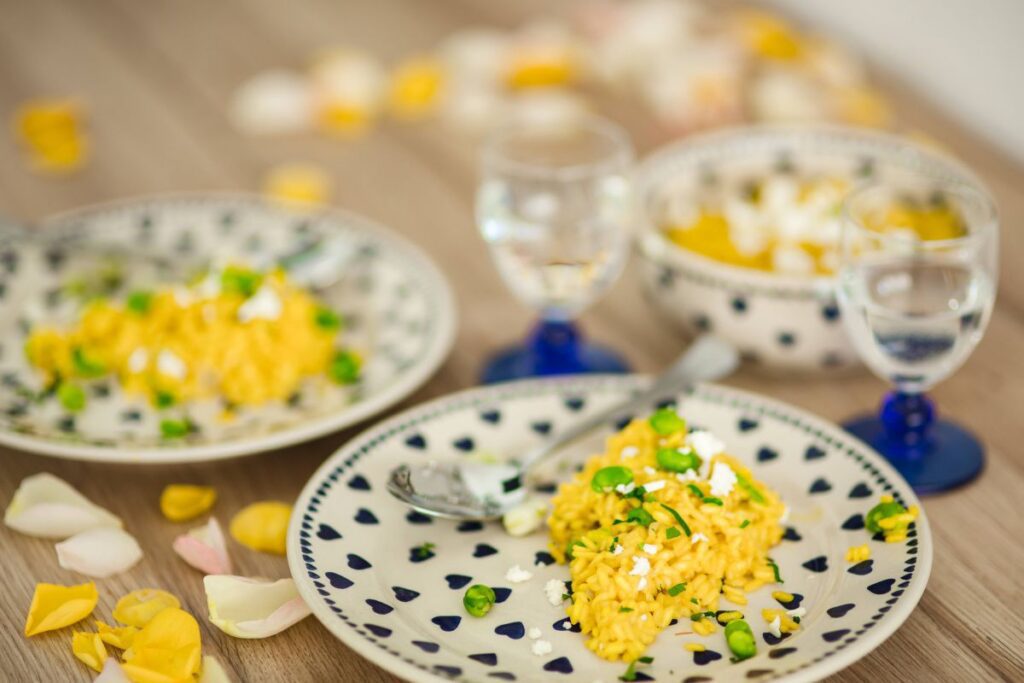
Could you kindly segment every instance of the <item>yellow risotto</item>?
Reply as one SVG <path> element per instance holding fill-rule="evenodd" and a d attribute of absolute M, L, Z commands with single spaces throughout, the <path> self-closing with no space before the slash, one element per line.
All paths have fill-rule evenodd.
<path fill-rule="evenodd" d="M 128 393 L 144 396 L 160 408 L 195 399 L 220 398 L 230 405 L 252 405 L 289 398 L 307 378 L 325 374 L 341 384 L 355 381 L 359 371 L 359 358 L 336 345 L 342 322 L 337 314 L 320 304 L 310 293 L 290 282 L 282 271 L 263 273 L 235 266 L 208 275 L 191 285 L 133 292 L 122 300 L 99 298 L 84 305 L 74 324 L 66 328 L 42 326 L 32 330 L 25 347 L 26 355 L 69 410 L 80 409 L 85 396 L 78 384 L 105 377 L 116 377 Z"/>
<path fill-rule="evenodd" d="M 560 486 L 549 522 L 552 552 L 560 562 L 568 561 L 572 580 L 571 602 L 566 614 L 588 637 L 587 646 L 604 659 L 634 662 L 674 618 L 689 623 L 693 631 L 706 636 L 717 629 L 715 615 L 721 596 L 737 606 L 746 604 L 745 594 L 777 579 L 777 569 L 767 555 L 783 536 L 780 520 L 786 508 L 776 493 L 754 479 L 747 467 L 723 452 L 720 442 L 707 432 L 687 432 L 685 421 L 669 408 L 657 411 L 648 419 L 638 419 L 608 439 L 605 452 L 591 458 L 573 480 Z"/>

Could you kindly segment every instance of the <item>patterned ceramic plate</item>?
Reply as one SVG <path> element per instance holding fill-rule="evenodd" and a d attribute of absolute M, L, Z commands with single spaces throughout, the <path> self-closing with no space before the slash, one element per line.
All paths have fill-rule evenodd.
<path fill-rule="evenodd" d="M 343 447 L 315 473 L 296 503 L 288 540 L 289 565 L 304 598 L 331 632 L 362 655 L 398 675 L 414 681 L 561 680 L 615 682 L 626 666 L 601 660 L 584 647 L 584 636 L 574 631 L 562 608 L 550 605 L 542 588 L 550 578 L 569 579 L 567 567 L 552 562 L 544 530 L 522 539 L 507 536 L 498 523 L 460 523 L 432 519 L 409 511 L 385 492 L 386 473 L 397 463 L 431 456 L 460 458 L 477 449 L 505 455 L 523 452 L 552 431 L 620 399 L 644 380 L 634 376 L 520 382 L 472 390 L 437 400 L 385 422 Z M 878 645 L 908 617 L 925 588 L 932 560 L 931 535 L 923 515 L 903 543 L 887 544 L 865 532 L 863 516 L 884 492 L 908 506 L 917 502 L 910 488 L 881 457 L 831 424 L 794 408 L 749 393 L 708 385 L 680 398 L 680 411 L 691 423 L 716 432 L 733 454 L 752 465 L 760 479 L 779 492 L 792 510 L 783 542 L 771 552 L 794 602 L 807 609 L 799 632 L 779 640 L 766 631 L 760 608 L 777 605 L 766 587 L 752 594 L 745 611 L 759 643 L 757 657 L 732 664 L 720 629 L 705 639 L 686 634 L 688 623 L 665 630 L 647 653 L 655 660 L 641 669 L 637 680 L 690 681 L 748 680 L 816 680 L 853 662 Z M 469 617 L 460 602 L 466 585 L 479 582 L 495 587 L 498 603 L 484 618 Z M 601 449 L 602 434 L 563 455 L 568 466 Z M 853 566 L 843 558 L 848 546 L 870 543 L 873 559 Z M 536 626 L 553 646 L 551 654 L 534 656 L 527 632 Z M 535 574 L 528 582 L 510 584 L 504 574 L 517 563 Z M 707 652 L 690 653 L 682 645 L 693 640 L 707 644 Z M 542 496 L 553 492 L 553 482 L 541 488 Z"/>
<path fill-rule="evenodd" d="M 56 216 L 43 226 L 54 238 L 43 244 L 15 237 L 0 237 L 0 442 L 14 447 L 62 457 L 105 461 L 149 463 L 206 460 L 252 453 L 301 442 L 350 425 L 400 400 L 426 380 L 441 363 L 453 341 L 455 314 L 449 287 L 434 265 L 417 248 L 361 217 L 337 211 L 298 213 L 246 196 L 182 196 L 138 200 L 84 209 Z M 219 417 L 223 407 L 216 401 L 196 402 L 185 409 L 196 430 L 183 440 L 162 441 L 159 428 L 161 415 L 140 399 L 122 393 L 114 382 L 92 384 L 85 410 L 74 415 L 64 412 L 56 400 L 33 400 L 43 383 L 21 352 L 26 335 L 34 321 L 60 319 L 80 305 L 67 294 L 67 281 L 88 269 L 96 270 L 96 260 L 83 245 L 108 244 L 112 250 L 135 251 L 202 265 L 214 258 L 264 264 L 321 238 L 331 238 L 333 246 L 351 246 L 343 278 L 320 295 L 346 319 L 343 342 L 367 359 L 361 381 L 352 387 L 325 387 L 326 382 L 305 387 L 284 402 L 240 411 L 230 423 Z M 143 257 L 129 264 L 111 294 L 141 281 L 162 261 Z"/>

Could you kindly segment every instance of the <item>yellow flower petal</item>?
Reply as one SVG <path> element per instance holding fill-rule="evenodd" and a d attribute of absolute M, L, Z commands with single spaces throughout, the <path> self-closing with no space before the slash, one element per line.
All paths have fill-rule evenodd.
<path fill-rule="evenodd" d="M 421 117 L 431 112 L 437 104 L 444 80 L 444 75 L 440 63 L 433 59 L 421 57 L 411 59 L 399 65 L 393 74 L 390 96 L 390 105 L 394 115 L 403 119 L 413 119 Z"/>
<path fill-rule="evenodd" d="M 72 649 L 75 657 L 97 672 L 101 671 L 107 656 L 106 649 L 100 635 L 96 633 L 80 632 L 74 632 L 72 638 Z"/>
<path fill-rule="evenodd" d="M 306 164 L 284 164 L 269 170 L 264 183 L 264 193 L 272 199 L 292 205 L 324 204 L 328 199 L 330 182 L 326 173 L 319 167 Z"/>
<path fill-rule="evenodd" d="M 185 484 L 172 484 L 165 487 L 160 497 L 160 508 L 165 517 L 171 521 L 178 522 L 189 520 L 199 516 L 211 509 L 217 498 L 216 490 L 211 487 Z"/>
<path fill-rule="evenodd" d="M 201 643 L 199 627 L 194 617 L 179 608 L 166 608 L 154 617 L 135 637 L 131 650 L 131 657 L 123 666 L 124 672 L 133 683 L 174 683 L 190 679 L 199 671 L 201 660 Z"/>
<path fill-rule="evenodd" d="M 114 627 L 100 621 L 96 621 L 98 633 L 103 642 L 118 649 L 125 650 L 131 646 L 135 636 L 140 630 L 133 626 Z"/>
<path fill-rule="evenodd" d="M 180 602 L 176 597 L 165 591 L 158 589 L 140 589 L 130 593 L 120 599 L 113 610 L 113 616 L 116 621 L 131 626 L 143 628 L 162 611 L 169 608 L 180 608 Z"/>
<path fill-rule="evenodd" d="M 24 632 L 27 637 L 48 631 L 63 628 L 79 621 L 90 615 L 98 602 L 98 593 L 94 582 L 73 586 L 63 586 L 51 584 L 37 584 L 27 617 Z"/>
<path fill-rule="evenodd" d="M 252 504 L 244 508 L 235 515 L 230 524 L 230 535 L 240 543 L 252 549 L 282 555 L 286 554 L 286 539 L 288 524 L 292 507 L 279 501 L 266 501 Z"/>

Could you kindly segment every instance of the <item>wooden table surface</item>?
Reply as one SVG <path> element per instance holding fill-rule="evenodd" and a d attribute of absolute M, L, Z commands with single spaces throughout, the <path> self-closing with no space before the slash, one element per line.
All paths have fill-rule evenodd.
<path fill-rule="evenodd" d="M 37 96 L 74 94 L 89 106 L 95 158 L 84 172 L 62 180 L 30 175 L 9 135 L 0 135 L 0 211 L 30 222 L 52 212 L 102 200 L 173 190 L 256 189 L 268 166 L 301 159 L 323 165 L 333 175 L 334 202 L 387 224 L 425 248 L 444 269 L 455 290 L 461 318 L 455 349 L 437 375 L 400 408 L 473 384 L 485 356 L 524 333 L 530 317 L 500 283 L 473 226 L 471 204 L 475 173 L 473 145 L 435 124 L 384 126 L 363 139 L 336 142 L 313 135 L 262 139 L 243 138 L 225 119 L 231 89 L 253 72 L 276 65 L 300 65 L 315 47 L 347 43 L 368 48 L 386 60 L 431 47 L 448 32 L 468 24 L 515 25 L 543 2 L 375 0 L 371 3 L 322 0 L 283 3 L 278 0 L 3 0 L 0 4 L 0 116 L 6 120 L 20 101 Z M 897 633 L 866 658 L 834 677 L 843 681 L 1024 679 L 1024 518 L 1018 505 L 1024 492 L 1024 355 L 1024 240 L 1024 168 L 965 131 L 898 83 L 889 88 L 904 119 L 947 144 L 990 183 L 1001 206 L 1003 227 L 1002 272 L 999 301 L 986 337 L 964 368 L 934 392 L 942 409 L 984 435 L 990 459 L 981 479 L 964 490 L 926 499 L 925 507 L 936 538 L 935 563 L 929 586 L 917 610 Z M 121 516 L 146 549 L 146 559 L 129 573 L 101 581 L 99 616 L 107 618 L 116 598 L 135 587 L 161 587 L 177 594 L 195 616 L 206 615 L 200 576 L 172 555 L 171 540 L 182 528 L 161 518 L 156 502 L 165 483 L 185 481 L 209 483 L 220 491 L 216 512 L 224 521 L 245 503 L 261 499 L 292 501 L 320 462 L 359 430 L 350 430 L 282 451 L 208 465 L 153 467 L 111 466 L 70 462 L 4 450 L 0 455 L 0 504 L 5 505 L 22 477 L 45 470 L 67 479 L 92 499 Z M 82 578 L 58 567 L 51 542 L 16 535 L 0 527 L 0 614 L 0 679 L 12 681 L 90 680 L 86 669 L 71 656 L 68 630 L 25 640 L 20 631 L 35 582 L 71 583 Z M 395 679 L 336 642 L 314 617 L 267 641 L 234 640 L 201 620 L 205 647 L 242 681 L 389 681 Z M 682 341 L 666 330 L 640 295 L 636 273 L 630 270 L 609 296 L 583 317 L 590 335 L 623 350 L 639 371 L 654 371 L 680 350 Z M 840 379 L 772 379 L 745 370 L 728 382 L 786 400 L 834 420 L 875 407 L 884 385 L 867 374 Z M 284 560 L 233 547 L 239 573 L 281 578 L 289 574 Z M 609 113 L 630 126 L 641 151 L 652 149 L 664 136 L 639 113 L 619 103 Z"/>

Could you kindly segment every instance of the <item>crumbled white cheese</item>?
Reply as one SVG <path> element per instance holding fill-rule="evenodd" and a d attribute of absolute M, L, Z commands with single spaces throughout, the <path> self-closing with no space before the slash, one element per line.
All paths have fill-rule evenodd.
<path fill-rule="evenodd" d="M 784 523 L 787 522 L 790 516 L 790 509 L 788 505 L 784 505 L 782 513 L 780 517 L 780 523 Z"/>
<path fill-rule="evenodd" d="M 686 482 L 690 482 L 699 480 L 699 476 L 696 470 L 691 468 L 682 473 L 677 473 L 676 476 L 680 481 Z"/>
<path fill-rule="evenodd" d="M 641 591 L 645 589 L 647 585 L 647 581 L 646 577 L 641 577 L 638 582 L 637 587 L 637 591 Z"/>
<path fill-rule="evenodd" d="M 137 347 L 130 355 L 128 359 L 128 366 L 130 371 L 134 373 L 142 373 L 146 368 L 149 361 L 149 354 L 146 348 L 142 347 Z"/>
<path fill-rule="evenodd" d="M 778 272 L 802 275 L 813 274 L 815 269 L 815 263 L 813 257 L 805 250 L 799 246 L 779 245 L 772 250 L 772 266 Z"/>
<path fill-rule="evenodd" d="M 566 587 L 564 582 L 557 579 L 550 579 L 545 583 L 544 590 L 548 600 L 552 605 L 557 606 L 563 603 Z"/>
<path fill-rule="evenodd" d="M 258 289 L 256 293 L 248 299 L 238 308 L 237 317 L 240 322 L 245 323 L 258 319 L 276 320 L 280 317 L 283 307 L 282 301 L 272 287 L 263 286 Z"/>
<path fill-rule="evenodd" d="M 547 511 L 547 506 L 545 502 L 539 499 L 531 498 L 513 507 L 506 512 L 502 520 L 505 529 L 510 535 L 518 537 L 525 536 L 531 533 L 540 526 Z"/>
<path fill-rule="evenodd" d="M 553 648 L 552 644 L 548 641 L 544 640 L 535 640 L 530 648 L 534 655 L 543 656 L 552 652 Z"/>
<path fill-rule="evenodd" d="M 645 622 L 648 618 L 648 614 L 644 614 L 640 616 L 640 620 L 641 622 Z"/>
<path fill-rule="evenodd" d="M 626 446 L 621 450 L 620 455 L 623 458 L 632 458 L 639 454 L 639 449 L 635 446 Z"/>
<path fill-rule="evenodd" d="M 175 379 L 183 379 L 187 373 L 187 367 L 183 360 L 171 351 L 165 349 L 160 351 L 157 358 L 157 368 L 160 373 Z"/>
<path fill-rule="evenodd" d="M 645 472 L 652 475 L 657 474 L 657 470 L 654 468 L 649 466 L 645 466 L 644 469 Z"/>
<path fill-rule="evenodd" d="M 717 461 L 714 465 L 710 479 L 710 492 L 712 496 L 719 497 L 728 496 L 733 490 L 738 480 L 737 476 L 733 470 L 725 462 Z"/>
<path fill-rule="evenodd" d="M 775 638 L 780 638 L 782 634 L 781 631 L 781 618 L 777 615 L 768 625 L 769 633 L 770 631 Z"/>
<path fill-rule="evenodd" d="M 709 541 L 708 537 L 702 533 L 698 532 L 691 536 L 691 545 L 695 544 L 701 541 Z"/>
<path fill-rule="evenodd" d="M 177 286 L 172 289 L 172 296 L 178 306 L 183 307 L 187 307 L 193 302 L 194 298 L 193 294 L 188 288 L 181 286 Z"/>
<path fill-rule="evenodd" d="M 659 546 L 652 544 L 644 544 L 642 547 L 643 552 L 649 555 L 654 555 L 659 551 Z"/>
<path fill-rule="evenodd" d="M 661 489 L 665 486 L 665 480 L 657 480 L 646 483 L 642 486 L 646 492 L 653 492 L 657 491 Z"/>
<path fill-rule="evenodd" d="M 532 640 L 536 640 L 540 638 L 542 634 L 542 630 L 536 627 L 531 627 L 527 632 L 527 636 Z"/>
<path fill-rule="evenodd" d="M 689 434 L 686 439 L 688 445 L 690 445 L 702 459 L 706 461 L 718 454 L 723 452 L 725 447 L 723 442 L 709 432 L 705 431 L 696 431 Z"/>
<path fill-rule="evenodd" d="M 531 579 L 533 575 L 531 572 L 523 569 L 518 565 L 514 565 L 507 570 L 505 577 L 507 581 L 514 583 L 519 583 L 527 581 Z"/>
<path fill-rule="evenodd" d="M 619 545 L 615 545 L 614 549 L 612 550 L 612 554 L 617 556 L 623 552 L 623 547 L 620 543 Z"/>
<path fill-rule="evenodd" d="M 801 618 L 806 615 L 806 607 L 798 607 L 787 611 L 787 614 L 791 617 L 799 617 Z"/>
<path fill-rule="evenodd" d="M 630 482 L 626 484 L 620 484 L 615 486 L 615 491 L 619 493 L 624 495 L 628 494 L 634 490 L 635 486 L 634 482 Z"/>
<path fill-rule="evenodd" d="M 650 562 L 646 557 L 640 556 L 633 556 L 633 566 L 629 573 L 630 575 L 645 576 L 650 572 Z"/>

